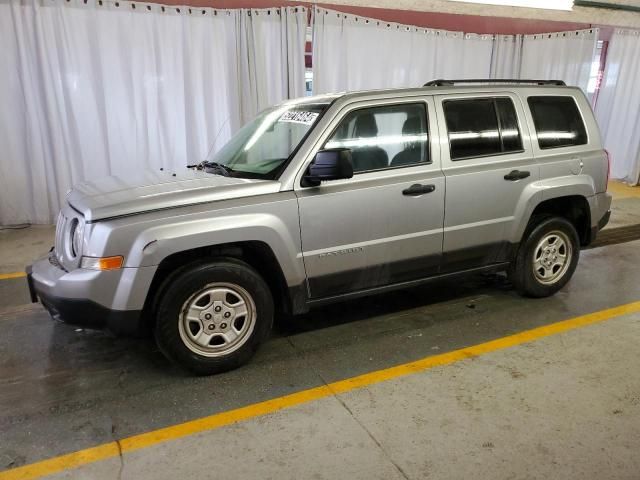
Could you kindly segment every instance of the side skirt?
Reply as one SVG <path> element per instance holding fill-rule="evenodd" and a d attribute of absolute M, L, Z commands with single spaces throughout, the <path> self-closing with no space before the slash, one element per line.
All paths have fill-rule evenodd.
<path fill-rule="evenodd" d="M 505 270 L 508 266 L 510 262 L 502 262 L 490 265 L 458 271 L 450 273 L 436 275 L 420 279 L 365 289 L 343 294 L 307 300 L 307 305 L 312 308 L 313 307 L 324 305 L 347 300 L 361 297 L 378 294 L 401 289 L 414 287 L 435 281 L 463 276 L 474 273 L 487 272 L 495 272 Z"/>

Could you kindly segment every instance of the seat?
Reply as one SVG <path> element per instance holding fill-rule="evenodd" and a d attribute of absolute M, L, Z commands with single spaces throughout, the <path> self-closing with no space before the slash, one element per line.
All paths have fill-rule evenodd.
<path fill-rule="evenodd" d="M 425 159 L 423 151 L 424 147 L 424 141 L 415 141 L 407 142 L 406 148 L 394 156 L 391 163 L 391 167 L 396 167 L 419 163 L 424 161 Z M 421 124 L 421 119 L 417 116 L 413 116 L 404 121 L 402 132 L 403 136 L 409 136 L 418 135 L 424 133 Z"/>
<path fill-rule="evenodd" d="M 365 146 L 352 149 L 352 157 L 353 167 L 355 172 L 387 168 L 389 164 L 387 152 L 379 147 L 375 146 Z M 373 114 L 367 113 L 358 116 L 355 122 L 353 138 L 373 138 L 377 137 L 378 131 L 377 123 Z"/>

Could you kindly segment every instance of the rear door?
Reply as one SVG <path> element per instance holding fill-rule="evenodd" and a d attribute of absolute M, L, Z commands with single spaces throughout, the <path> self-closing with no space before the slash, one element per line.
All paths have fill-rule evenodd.
<path fill-rule="evenodd" d="M 518 96 L 510 92 L 496 93 L 490 95 L 466 94 L 438 96 L 436 102 L 442 145 L 442 167 L 446 180 L 446 190 L 442 273 L 478 267 L 506 261 L 514 247 L 509 238 L 516 216 L 523 213 L 520 201 L 525 189 L 534 189 L 533 183 L 539 179 L 539 168 L 533 157 L 530 134 L 525 119 L 523 106 Z"/>

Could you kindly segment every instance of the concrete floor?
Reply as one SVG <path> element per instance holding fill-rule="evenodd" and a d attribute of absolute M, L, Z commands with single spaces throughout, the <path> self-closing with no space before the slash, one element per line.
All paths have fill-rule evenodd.
<path fill-rule="evenodd" d="M 190 478 L 362 478 L 438 478 L 521 479 L 538 478 L 589 479 L 640 479 L 640 381 L 640 314 L 631 314 L 577 330 L 348 392 L 243 422 L 175 440 L 57 474 L 53 478 L 137 479 Z M 279 322 L 272 337 L 248 366 L 226 374 L 204 378 L 191 377 L 168 363 L 149 340 L 117 339 L 105 333 L 78 329 L 52 321 L 38 305 L 25 305 L 24 279 L 0 280 L 0 458 L 0 480 L 12 468 L 130 436 L 274 398 L 395 365 L 481 343 L 565 319 L 640 300 L 640 240 L 583 251 L 578 270 L 569 285 L 554 297 L 538 300 L 524 299 L 515 294 L 502 276 L 477 276 L 321 308 L 287 323 Z M 0 236 L 2 259 L 17 262 L 19 252 L 46 250 L 46 228 L 36 234 L 20 233 L 21 246 Z M 627 220 L 640 216 L 640 207 L 626 198 Z"/>
<path fill-rule="evenodd" d="M 616 181 L 609 181 L 608 191 L 613 195 L 612 212 L 611 219 L 607 227 L 608 229 L 634 224 L 640 224 L 640 186 L 632 187 Z"/>
<path fill-rule="evenodd" d="M 13 272 L 24 271 L 25 265 L 31 263 L 34 259 L 46 254 L 53 244 L 55 233 L 55 225 L 38 225 L 26 228 L 14 229 L 0 230 L 0 274 Z"/>
<path fill-rule="evenodd" d="M 553 478 L 558 479 L 638 479 L 640 475 L 640 375 L 640 356 L 634 354 L 640 334 L 640 315 L 632 315 L 587 328 L 397 380 L 393 380 L 256 419 L 180 439 L 50 477 L 62 479 L 81 478 L 174 479 L 186 474 L 191 478 L 250 479 L 471 479 Z"/>

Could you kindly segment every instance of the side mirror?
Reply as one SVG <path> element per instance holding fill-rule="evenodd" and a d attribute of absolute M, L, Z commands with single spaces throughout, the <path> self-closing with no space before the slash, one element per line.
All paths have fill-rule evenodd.
<path fill-rule="evenodd" d="M 318 186 L 323 181 L 353 178 L 353 167 L 351 155 L 351 150 L 346 148 L 337 148 L 335 149 L 329 149 L 318 151 L 314 159 L 310 165 L 307 173 L 303 178 L 303 186 Z"/>

